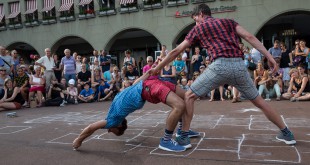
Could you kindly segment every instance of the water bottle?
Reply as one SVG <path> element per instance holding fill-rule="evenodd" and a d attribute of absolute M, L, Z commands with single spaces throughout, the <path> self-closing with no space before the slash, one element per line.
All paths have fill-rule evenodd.
<path fill-rule="evenodd" d="M 266 99 L 264 100 L 268 101 L 271 101 L 270 96 L 269 94 L 266 94 Z"/>

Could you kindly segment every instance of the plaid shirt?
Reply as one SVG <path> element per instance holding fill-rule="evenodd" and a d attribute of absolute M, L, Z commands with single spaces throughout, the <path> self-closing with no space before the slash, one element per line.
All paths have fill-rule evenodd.
<path fill-rule="evenodd" d="M 215 18 L 208 16 L 203 22 L 193 28 L 188 34 L 185 39 L 191 44 L 195 42 L 200 42 L 201 46 L 207 49 L 212 61 L 213 61 L 217 58 L 223 57 L 226 58 L 239 58 L 237 57 L 243 58 L 243 53 L 239 46 L 239 37 L 235 29 L 238 23 L 233 20 L 229 19 L 221 19 Z"/>

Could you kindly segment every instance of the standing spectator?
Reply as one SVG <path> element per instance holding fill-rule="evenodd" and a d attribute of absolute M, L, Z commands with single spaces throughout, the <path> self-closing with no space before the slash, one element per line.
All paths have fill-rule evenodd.
<path fill-rule="evenodd" d="M 41 68 L 39 65 L 35 70 L 35 74 L 30 76 L 29 85 L 30 83 L 29 98 L 29 104 L 30 106 L 30 102 L 33 98 L 35 93 L 36 93 L 36 97 L 34 98 L 38 104 L 37 103 L 37 107 L 41 107 L 42 105 L 43 93 L 45 92 L 44 85 L 46 85 L 46 81 L 45 80 L 41 75 Z M 55 77 L 54 79 L 56 79 Z M 48 88 L 49 90 L 49 87 Z"/>
<path fill-rule="evenodd" d="M 6 69 L 6 74 L 9 76 L 14 76 L 12 75 L 14 72 L 14 63 L 13 59 L 10 55 L 6 53 L 6 48 L 2 46 L 0 46 L 0 51 L 1 49 L 0 56 L 4 63 L 3 67 Z"/>
<path fill-rule="evenodd" d="M 100 66 L 102 67 L 102 71 L 104 74 L 104 72 L 109 70 L 110 68 L 111 60 L 111 56 L 106 54 L 108 53 L 104 50 L 103 49 L 102 54 L 100 57 Z"/>
<path fill-rule="evenodd" d="M 97 50 L 93 50 L 93 52 L 94 60 L 93 58 L 94 61 L 90 61 L 94 63 L 95 59 L 96 60 L 99 61 L 100 60 L 99 57 L 99 52 Z"/>
<path fill-rule="evenodd" d="M 76 60 L 78 55 L 78 53 L 77 52 L 73 52 L 73 56 L 72 54 L 73 58 L 74 59 Z"/>
<path fill-rule="evenodd" d="M 16 73 L 17 71 L 17 67 L 19 64 L 18 52 L 16 50 L 12 50 L 11 52 L 11 56 L 13 60 L 14 64 L 13 66 L 14 74 L 14 75 L 18 74 Z"/>
<path fill-rule="evenodd" d="M 307 65 L 306 58 L 307 57 L 309 53 L 309 49 L 310 48 L 306 47 L 306 43 L 305 40 L 300 40 L 299 45 L 299 49 L 297 50 L 295 50 L 295 56 L 296 62 L 296 66 L 304 65 L 306 70 L 307 66 L 305 65 Z"/>
<path fill-rule="evenodd" d="M 57 54 L 53 54 L 54 63 L 55 63 L 54 73 L 57 80 L 59 83 L 61 80 L 62 74 L 61 67 L 61 63 L 59 59 Z"/>
<path fill-rule="evenodd" d="M 79 54 L 76 59 L 76 74 L 78 74 L 81 70 L 82 61 L 81 63 L 82 59 L 82 58 Z"/>
<path fill-rule="evenodd" d="M 274 59 L 281 59 L 281 56 L 282 52 L 279 46 L 280 46 L 280 44 L 278 40 L 275 40 L 274 42 L 274 46 L 268 50 L 271 55 L 272 55 Z"/>
<path fill-rule="evenodd" d="M 64 52 L 65 56 L 61 59 L 61 67 L 63 70 L 63 74 L 67 82 L 67 84 L 69 80 L 72 79 L 76 80 L 76 62 L 73 56 L 71 56 L 70 52 L 72 52 L 68 49 L 65 49 Z"/>
<path fill-rule="evenodd" d="M 289 53 L 290 53 L 289 50 L 288 51 L 284 42 L 281 42 L 280 46 L 282 54 L 281 53 L 280 67 L 283 71 L 283 75 L 282 76 L 284 77 L 282 77 L 284 84 L 284 91 L 286 92 L 287 89 L 289 85 L 290 78 L 289 74 L 290 68 L 291 65 L 292 67 L 292 61 L 289 59 L 291 59 Z"/>
<path fill-rule="evenodd" d="M 192 57 L 191 64 L 193 64 L 193 72 L 194 72 L 198 71 L 199 73 L 199 68 L 203 63 L 204 65 L 204 61 L 203 58 L 200 54 L 200 49 L 199 47 L 195 47 L 195 53 Z"/>
<path fill-rule="evenodd" d="M 6 48 L 0 45 L 0 67 L 3 67 L 5 63 L 3 59 L 1 58 L 3 53 L 4 55 L 6 50 L 4 49 Z"/>
<path fill-rule="evenodd" d="M 22 104 L 24 103 L 24 100 L 22 96 L 18 87 L 13 87 L 13 84 L 11 79 L 9 78 L 7 78 L 4 83 L 4 88 L 5 92 L 4 96 L 0 101 L 0 111 L 9 110 L 13 110 L 20 109 Z"/>
<path fill-rule="evenodd" d="M 184 61 L 186 65 L 185 66 L 185 70 L 184 70 L 188 75 L 190 72 L 190 61 L 191 63 L 190 54 L 190 47 L 187 47 L 184 52 L 182 56 L 182 60 Z"/>
<path fill-rule="evenodd" d="M 29 90 L 29 76 L 25 73 L 23 68 L 21 67 L 19 68 L 17 68 L 17 73 L 15 77 L 14 78 L 14 85 L 12 86 L 17 87 L 19 87 L 20 93 L 22 94 L 23 98 L 25 101 L 25 103 L 21 105 L 26 106 L 27 106 Z"/>
<path fill-rule="evenodd" d="M 135 66 L 136 62 L 135 60 L 132 56 L 131 58 L 131 51 L 130 50 L 126 50 L 125 52 L 125 56 L 123 64 L 124 64 L 125 67 L 127 63 L 128 64 L 131 63 L 131 65 L 135 68 L 136 68 L 136 64 Z"/>
<path fill-rule="evenodd" d="M 0 100 L 4 95 L 4 83 L 5 79 L 9 78 L 11 77 L 7 75 L 6 72 L 6 68 L 4 67 L 0 67 Z"/>
<path fill-rule="evenodd" d="M 132 84 L 139 76 L 139 74 L 137 70 L 135 69 L 134 68 L 132 63 L 128 62 L 127 61 L 126 67 L 127 65 L 127 70 L 125 75 L 125 79 L 130 81 Z"/>
<path fill-rule="evenodd" d="M 255 62 L 256 66 L 258 62 L 262 61 L 262 55 L 257 49 L 253 48 L 252 48 L 250 52 L 251 56 L 251 58 L 254 64 Z"/>
<path fill-rule="evenodd" d="M 35 62 L 35 64 L 41 66 L 42 69 L 43 67 L 45 71 L 44 72 L 46 93 L 48 90 L 52 80 L 56 78 L 54 73 L 55 65 L 53 57 L 51 55 L 51 50 L 48 48 L 46 48 L 45 51 L 45 56 L 41 57 L 40 59 Z"/>
<path fill-rule="evenodd" d="M 93 101 L 94 97 L 94 92 L 90 87 L 88 83 L 87 82 L 84 86 L 84 88 L 80 93 L 78 97 L 81 102 L 85 103 L 89 103 Z"/>
<path fill-rule="evenodd" d="M 82 66 L 82 64 L 85 64 L 86 68 L 87 71 L 89 71 L 90 66 L 87 59 L 87 57 L 83 57 L 81 66 Z M 82 68 L 82 67 L 81 68 Z"/>
<path fill-rule="evenodd" d="M 138 69 L 137 67 L 139 74 L 140 77 L 143 73 L 143 71 L 144 63 L 145 63 L 143 57 L 140 57 L 138 64 Z"/>
<path fill-rule="evenodd" d="M 148 56 L 147 59 L 147 63 L 143 68 L 142 70 L 143 74 L 145 73 L 152 68 L 154 64 L 153 61 L 153 57 L 152 56 Z M 151 76 L 147 79 L 156 79 L 159 77 L 156 75 L 152 76 Z"/>
<path fill-rule="evenodd" d="M 169 51 L 167 49 L 166 45 L 162 45 L 161 48 L 161 52 L 164 56 L 168 55 Z"/>
<path fill-rule="evenodd" d="M 23 66 L 25 73 L 28 73 L 28 68 L 30 67 L 26 64 L 25 63 L 24 58 L 20 57 L 19 60 L 19 65 L 18 63 L 17 68 L 21 68 L 19 67 Z"/>
<path fill-rule="evenodd" d="M 77 78 L 78 78 L 78 82 L 77 87 L 79 92 L 80 91 L 83 89 L 84 89 L 85 84 L 86 84 L 90 85 L 91 81 L 91 72 L 86 70 L 86 65 L 84 64 L 82 64 L 82 68 L 80 73 L 79 71 Z"/>

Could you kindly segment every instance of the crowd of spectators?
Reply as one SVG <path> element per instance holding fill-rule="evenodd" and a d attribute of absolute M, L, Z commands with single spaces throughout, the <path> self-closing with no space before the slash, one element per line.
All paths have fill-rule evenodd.
<path fill-rule="evenodd" d="M 23 107 L 62 106 L 69 104 L 90 103 L 95 101 L 99 102 L 113 99 L 116 94 L 131 85 L 140 76 L 162 61 L 169 54 L 164 44 L 159 57 L 147 56 L 145 63 L 141 57 L 137 62 L 131 55 L 131 51 L 126 49 L 123 65 L 119 67 L 111 63 L 111 56 L 104 51 L 93 50 L 93 61 L 89 63 L 89 58 L 80 56 L 76 51 L 72 53 L 70 49 L 65 49 L 61 59 L 56 54 L 52 54 L 50 48 L 45 48 L 45 56 L 31 55 L 32 63 L 26 64 L 23 57 L 19 57 L 16 50 L 8 51 L 4 46 L 0 46 L 0 111 L 7 110 L 19 109 Z M 241 43 L 238 45 L 244 54 L 244 63 L 252 77 L 253 81 L 259 92 L 268 101 L 274 98 L 278 101 L 282 99 L 287 99 L 293 102 L 305 100 L 310 100 L 310 84 L 309 80 L 310 60 L 310 51 L 304 40 L 296 40 L 293 50 L 288 50 L 285 44 L 276 40 L 273 47 L 269 49 L 270 54 L 274 57 L 280 69 L 276 74 L 272 73 L 273 68 L 269 68 L 267 61 L 257 50 L 248 48 Z M 212 63 L 212 57 L 202 51 L 199 47 L 195 47 L 191 56 L 191 48 L 187 48 L 184 52 L 177 57 L 174 62 L 164 67 L 158 76 L 150 76 L 149 79 L 159 79 L 179 85 L 183 90 L 188 90 L 197 77 Z M 211 101 L 218 100 L 223 101 L 231 98 L 233 103 L 240 102 L 242 95 L 234 87 L 227 85 L 223 85 L 207 94 Z"/>

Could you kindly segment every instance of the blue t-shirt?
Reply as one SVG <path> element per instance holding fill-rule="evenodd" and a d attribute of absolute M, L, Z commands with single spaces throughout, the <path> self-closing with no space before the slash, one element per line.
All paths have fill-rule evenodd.
<path fill-rule="evenodd" d="M 182 71 L 182 70 L 185 66 L 185 62 L 181 60 L 180 61 L 176 60 L 173 62 L 173 66 L 175 66 L 177 74 L 178 73 Z"/>
<path fill-rule="evenodd" d="M 111 56 L 109 55 L 105 55 L 107 56 L 100 56 L 100 63 L 105 62 L 107 62 L 111 60 Z M 108 71 L 110 68 L 110 63 L 103 65 L 102 66 L 102 72 Z"/>
<path fill-rule="evenodd" d="M 142 94 L 143 85 L 143 81 L 141 81 L 125 89 L 121 92 L 117 94 L 112 103 L 106 118 L 107 123 L 105 127 L 103 128 L 110 128 L 119 126 L 122 122 L 128 115 L 136 110 L 140 109 L 144 106 L 145 102 L 146 101 L 142 99 L 141 93 Z"/>
<path fill-rule="evenodd" d="M 95 93 L 94 92 L 90 87 L 87 92 L 86 89 L 84 89 L 80 92 L 80 96 L 81 95 L 85 97 L 87 97 Z"/>
<path fill-rule="evenodd" d="M 3 67 L 5 63 L 4 62 L 2 58 L 0 56 L 0 66 Z"/>
<path fill-rule="evenodd" d="M 106 70 L 103 74 L 105 80 L 109 82 L 111 81 L 111 73 L 109 69 L 107 72 Z"/>
<path fill-rule="evenodd" d="M 98 91 L 102 93 L 104 93 L 104 90 L 110 88 L 110 86 L 107 82 L 103 82 L 106 83 L 104 85 L 100 85 L 98 88 Z"/>

